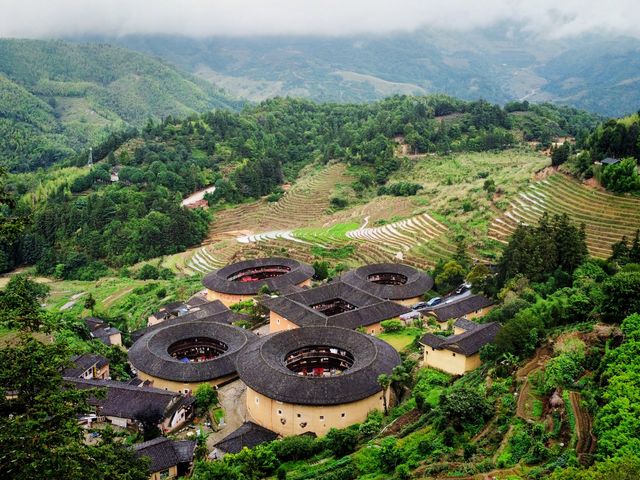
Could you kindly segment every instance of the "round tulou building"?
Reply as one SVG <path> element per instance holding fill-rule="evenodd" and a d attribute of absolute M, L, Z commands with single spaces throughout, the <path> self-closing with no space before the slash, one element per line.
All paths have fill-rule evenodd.
<path fill-rule="evenodd" d="M 423 295 L 433 287 L 433 279 L 425 273 L 407 265 L 392 263 L 369 264 L 347 272 L 340 277 L 342 282 L 380 298 L 394 301 L 405 306 L 410 306 L 420 301 Z"/>
<path fill-rule="evenodd" d="M 243 261 L 232 264 L 207 274 L 202 281 L 207 290 L 207 297 L 209 301 L 219 300 L 227 306 L 252 298 L 258 294 L 261 288 L 265 285 L 272 291 L 278 291 L 291 286 L 309 286 L 314 272 L 313 266 L 289 258 L 271 257 Z"/>
<path fill-rule="evenodd" d="M 330 428 L 343 428 L 365 420 L 369 411 L 384 409 L 384 394 L 389 400 L 389 392 L 383 392 L 377 380 L 379 375 L 391 373 L 393 368 L 401 362 L 397 352 L 388 344 L 374 337 L 344 328 L 320 326 L 311 326 L 286 331 L 264 337 L 248 346 L 237 361 L 238 374 L 247 387 L 246 401 L 248 413 L 252 421 L 283 436 L 295 435 L 312 432 L 318 435 L 325 435 Z"/>
<path fill-rule="evenodd" d="M 249 331 L 230 325 L 206 319 L 180 321 L 176 320 L 155 326 L 133 344 L 129 351 L 129 361 L 136 371 L 139 379 L 152 381 L 154 387 L 187 393 L 194 390 L 200 383 L 222 384 L 237 377 L 235 362 L 237 356 L 249 345 L 257 339 L 256 335 Z"/>

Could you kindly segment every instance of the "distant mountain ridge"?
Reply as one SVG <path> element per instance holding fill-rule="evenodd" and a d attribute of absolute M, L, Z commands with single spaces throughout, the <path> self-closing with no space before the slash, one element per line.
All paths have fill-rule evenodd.
<path fill-rule="evenodd" d="M 141 126 L 150 118 L 156 119 L 168 116 L 184 116 L 220 107 L 237 109 L 242 103 L 231 99 L 211 83 L 179 70 L 145 54 L 106 44 L 81 44 L 59 41 L 0 39 L 0 136 L 4 139 L 0 145 L 0 158 L 14 169 L 28 169 L 37 166 L 45 166 L 82 148 L 94 144 L 104 138 L 108 132 L 131 126 Z"/>
<path fill-rule="evenodd" d="M 222 37 L 202 38 L 138 35 L 99 39 L 157 56 L 177 66 L 223 86 L 233 95 L 255 100 L 276 96 L 297 96 L 319 101 L 353 102 L 374 100 L 396 93 L 406 94 L 441 93 L 469 100 L 481 98 L 498 103 L 523 99 L 535 102 L 550 101 L 586 109 L 609 116 L 621 116 L 635 111 L 640 104 L 640 40 L 625 37 L 615 38 L 596 35 L 554 40 L 536 39 L 519 32 L 511 25 L 500 25 L 490 29 L 459 33 L 427 30 L 383 36 L 338 37 Z"/>

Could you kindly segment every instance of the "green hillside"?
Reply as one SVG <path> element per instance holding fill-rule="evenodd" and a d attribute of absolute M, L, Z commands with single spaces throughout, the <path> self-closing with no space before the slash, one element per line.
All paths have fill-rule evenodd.
<path fill-rule="evenodd" d="M 0 134 L 9 141 L 3 142 L 0 153 L 5 163 L 14 169 L 24 170 L 53 163 L 72 152 L 102 140 L 109 132 L 119 130 L 128 125 L 141 127 L 149 118 L 160 118 L 168 116 L 183 116 L 216 108 L 237 108 L 239 104 L 229 99 L 210 83 L 181 72 L 147 55 L 103 44 L 73 44 L 60 41 L 45 41 L 0 39 Z"/>
<path fill-rule="evenodd" d="M 376 100 L 394 94 L 427 94 L 440 93 L 471 100 L 480 98 L 502 103 L 518 99 L 536 102 L 550 101 L 613 116 L 631 113 L 640 105 L 638 75 L 640 43 L 634 38 L 593 35 L 570 39 L 531 38 L 507 23 L 490 28 L 459 32 L 438 30 L 431 27 L 390 35 L 364 35 L 340 37 L 321 37 L 299 36 L 189 38 L 166 35 L 134 35 L 100 40 L 155 55 L 226 88 L 234 95 L 257 101 L 276 96 L 291 96 L 323 101 L 351 102 Z"/>
<path fill-rule="evenodd" d="M 486 233 L 494 211 L 489 185 L 499 189 L 502 204 L 549 161 L 526 142 L 546 143 L 556 136 L 579 135 L 596 124 L 596 116 L 567 107 L 510 105 L 507 110 L 483 101 L 467 102 L 444 96 L 419 97 L 397 96 L 371 104 L 319 104 L 304 100 L 276 99 L 243 109 L 241 113 L 219 110 L 184 119 L 170 118 L 146 126 L 96 155 L 97 165 L 63 184 L 53 170 L 39 175 L 16 175 L 11 182 L 16 191 L 27 193 L 43 183 L 56 186 L 39 188 L 50 197 L 25 195 L 23 205 L 35 220 L 17 251 L 5 249 L 5 260 L 0 267 L 7 270 L 20 263 L 35 264 L 41 274 L 88 280 L 106 274 L 109 268 L 119 268 L 163 255 L 178 254 L 206 239 L 213 252 L 203 251 L 167 264 L 185 272 L 200 272 L 235 257 L 277 254 L 280 248 L 304 260 L 330 259 L 332 264 L 398 259 L 421 268 L 432 267 L 455 251 L 462 240 L 477 258 L 495 258 L 498 242 L 487 242 Z M 212 184 L 217 188 L 208 201 L 215 209 L 211 233 L 207 236 L 207 216 L 190 210 L 180 217 L 182 198 Z M 372 222 L 356 232 L 336 227 L 328 237 L 305 228 Z M 256 236 L 241 244 L 231 232 L 243 232 Z M 119 182 L 110 183 L 112 169 L 119 169 Z M 85 156 L 75 156 L 75 167 L 86 165 Z M 285 194 L 283 184 L 291 184 Z"/>

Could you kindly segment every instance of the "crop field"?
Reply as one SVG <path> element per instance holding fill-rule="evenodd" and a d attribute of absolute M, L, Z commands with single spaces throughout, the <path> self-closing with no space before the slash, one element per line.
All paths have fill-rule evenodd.
<path fill-rule="evenodd" d="M 162 265 L 184 275 L 201 275 L 234 261 L 268 255 L 283 255 L 309 262 L 320 258 L 333 259 L 350 267 L 374 262 L 401 262 L 423 269 L 431 268 L 440 260 L 447 260 L 455 251 L 456 239 L 465 238 L 471 254 L 475 258 L 494 257 L 500 249 L 500 242 L 490 238 L 489 227 L 500 208 L 505 209 L 521 189 L 533 182 L 535 172 L 548 164 L 548 159 L 527 149 L 498 153 L 470 153 L 448 156 L 429 156 L 402 161 L 402 166 L 389 182 L 407 181 L 420 183 L 423 188 L 415 197 L 376 196 L 373 190 L 361 197 L 356 197 L 350 186 L 354 179 L 351 170 L 342 164 L 308 167 L 277 202 L 269 202 L 264 199 L 215 212 L 208 239 L 200 247 L 162 259 Z M 334 195 L 349 199 L 349 207 L 339 210 L 332 209 L 330 201 Z M 488 178 L 494 182 L 499 192 L 493 197 L 485 192 L 483 185 Z"/>
<path fill-rule="evenodd" d="M 611 245 L 625 236 L 630 239 L 640 227 L 640 198 L 612 194 L 589 188 L 562 174 L 555 174 L 532 185 L 518 194 L 511 204 L 506 213 L 494 219 L 490 229 L 491 237 L 504 243 L 519 223 L 535 224 L 544 212 L 551 214 L 567 214 L 574 222 L 585 225 L 588 249 L 591 255 L 605 259 L 611 255 Z"/>
<path fill-rule="evenodd" d="M 595 256 L 608 257 L 612 243 L 619 241 L 623 235 L 631 237 L 640 226 L 640 199 L 615 195 L 588 188 L 562 174 L 554 174 L 540 181 L 535 181 L 536 173 L 548 164 L 549 159 L 532 151 L 518 150 L 498 153 L 471 153 L 442 157 L 438 156 L 407 160 L 389 182 L 408 181 L 420 183 L 423 189 L 414 197 L 365 196 L 357 199 L 347 191 L 352 180 L 345 166 L 338 164 L 308 170 L 277 202 L 256 201 L 217 212 L 207 242 L 195 249 L 163 259 L 162 265 L 186 275 L 201 275 L 234 261 L 268 255 L 288 256 L 309 262 L 319 259 L 333 260 L 349 267 L 378 262 L 401 262 L 423 269 L 432 268 L 437 261 L 451 258 L 456 249 L 456 241 L 464 239 L 471 257 L 494 260 L 519 222 L 536 223 L 543 212 L 566 213 L 577 223 L 585 223 L 589 250 Z M 329 200 L 337 193 L 350 198 L 347 209 L 333 211 Z M 495 193 L 487 192 L 484 185 L 490 179 L 496 187 Z"/>

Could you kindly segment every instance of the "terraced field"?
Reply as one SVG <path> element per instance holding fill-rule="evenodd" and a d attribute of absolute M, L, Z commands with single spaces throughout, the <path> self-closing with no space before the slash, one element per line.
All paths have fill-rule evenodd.
<path fill-rule="evenodd" d="M 324 168 L 308 172 L 276 202 L 270 203 L 264 200 L 250 203 L 216 213 L 207 241 L 200 247 L 174 258 L 168 265 L 184 274 L 205 273 L 233 261 L 262 255 L 276 250 L 283 254 L 301 257 L 303 252 L 288 251 L 289 244 L 298 244 L 308 251 L 311 243 L 294 237 L 291 233 L 294 228 L 310 225 L 320 225 L 323 219 L 327 218 L 326 213 L 330 205 L 330 199 L 337 186 L 350 183 L 352 179 L 347 175 L 343 164 L 335 164 Z"/>
<path fill-rule="evenodd" d="M 544 212 L 552 214 L 566 214 L 576 223 L 584 223 L 587 236 L 587 245 L 591 255 L 605 259 L 611 255 L 611 245 L 619 240 L 625 235 L 630 238 L 640 226 L 640 198 L 615 195 L 589 188 L 562 174 L 555 174 L 534 184 L 518 194 L 505 214 L 495 218 L 490 227 L 489 236 L 504 243 L 519 223 L 535 224 Z"/>

